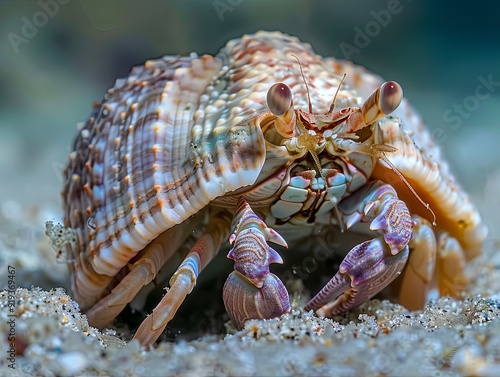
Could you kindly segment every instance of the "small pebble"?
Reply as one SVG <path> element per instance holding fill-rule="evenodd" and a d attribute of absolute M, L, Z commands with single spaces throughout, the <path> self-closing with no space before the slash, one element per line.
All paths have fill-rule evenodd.
<path fill-rule="evenodd" d="M 53 362 L 53 366 L 54 370 L 58 375 L 63 376 L 71 376 L 81 372 L 86 368 L 88 362 L 86 358 L 82 353 L 78 352 L 67 352 L 58 356 Z"/>

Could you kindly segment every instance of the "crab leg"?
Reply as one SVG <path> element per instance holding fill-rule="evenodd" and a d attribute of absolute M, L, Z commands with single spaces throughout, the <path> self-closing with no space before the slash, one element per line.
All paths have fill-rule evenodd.
<path fill-rule="evenodd" d="M 102 328 L 112 322 L 128 303 L 132 301 L 142 288 L 151 282 L 157 275 L 162 266 L 171 258 L 193 230 L 198 223 L 197 221 L 187 221 L 166 231 L 151 243 L 147 247 L 143 256 L 136 262 L 127 268 L 131 271 L 112 289 L 111 293 L 106 296 L 94 305 L 85 313 L 89 321 L 95 327 Z"/>
<path fill-rule="evenodd" d="M 249 205 L 244 199 L 240 198 L 233 222 L 233 233 L 230 238 L 230 242 L 233 246 L 227 257 L 233 259 L 235 271 L 230 274 L 224 286 L 223 297 L 226 310 L 237 329 L 242 329 L 246 320 L 251 319 L 268 319 L 280 316 L 290 310 L 290 305 L 287 291 L 280 279 L 269 271 L 269 263 L 284 263 L 276 251 L 267 245 L 268 240 L 286 247 L 286 243 L 278 233 L 268 227 L 252 210 Z"/>
<path fill-rule="evenodd" d="M 408 244 L 412 236 L 412 227 L 413 223 L 408 210 L 404 202 L 398 199 L 395 191 L 390 185 L 377 181 L 367 185 L 339 204 L 342 219 L 348 229 L 359 221 L 367 222 L 371 221 L 370 229 L 380 231 L 382 236 L 362 243 L 356 246 L 349 252 L 340 265 L 339 270 L 317 295 L 312 298 L 306 306 L 306 310 L 315 309 L 320 316 L 331 316 L 350 309 L 367 300 L 380 291 L 395 279 L 401 272 L 406 263 L 408 256 Z"/>
<path fill-rule="evenodd" d="M 469 280 L 466 274 L 466 259 L 464 251 L 457 240 L 446 233 L 441 233 L 437 240 L 437 266 L 436 264 L 439 291 L 441 296 L 450 295 L 454 297 L 459 297 L 467 288 Z"/>
<path fill-rule="evenodd" d="M 406 266 L 402 273 L 399 290 L 399 301 L 402 305 L 411 310 L 421 309 L 425 304 L 427 300 L 427 295 L 431 287 L 432 279 L 436 264 L 437 243 L 434 232 L 429 222 L 420 216 L 412 216 L 414 224 L 413 231 L 413 238 L 408 245 L 410 249 L 410 255 Z"/>
<path fill-rule="evenodd" d="M 168 323 L 172 319 L 187 295 L 191 292 L 195 285 L 199 274 L 205 267 L 216 255 L 220 247 L 223 240 L 227 237 L 230 226 L 230 217 L 228 213 L 224 212 L 220 212 L 212 217 L 212 219 L 204 233 L 193 246 L 169 281 L 170 287 L 167 292 L 158 305 L 154 308 L 152 313 L 143 321 L 135 334 L 133 339 L 138 339 L 142 345 L 148 346 L 155 342 L 161 334 Z"/>
<path fill-rule="evenodd" d="M 418 216 L 414 216 L 413 239 L 409 242 L 410 255 L 406 266 L 402 273 L 399 283 L 399 303 L 411 310 L 417 310 L 423 308 L 428 298 L 428 294 L 435 282 L 433 278 L 436 272 L 438 286 L 441 296 L 449 295 L 458 298 L 468 285 L 468 279 L 465 273 L 466 258 L 462 248 L 457 240 L 444 232 L 440 233 L 437 238 L 429 222 Z"/>

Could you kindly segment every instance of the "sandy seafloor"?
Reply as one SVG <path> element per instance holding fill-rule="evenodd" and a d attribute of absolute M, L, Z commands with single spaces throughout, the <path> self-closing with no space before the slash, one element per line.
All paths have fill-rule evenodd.
<path fill-rule="evenodd" d="M 193 51 L 214 53 L 229 39 L 260 29 L 279 30 L 302 37 L 323 55 L 341 57 L 341 42 L 353 43 L 356 27 L 364 27 L 373 20 L 373 13 L 387 8 L 387 1 L 329 2 L 272 1 L 234 1 L 223 17 L 214 10 L 215 1 L 199 1 L 194 12 L 192 2 L 94 1 L 73 1 L 61 6 L 49 22 L 15 52 L 7 38 L 9 32 L 21 33 L 23 19 L 39 12 L 39 2 L 3 1 L 0 5 L 0 226 L 0 290 L 12 285 L 15 298 L 11 307 L 7 291 L 0 291 L 0 376 L 313 376 L 500 376 L 500 214 L 499 92 L 497 83 L 487 98 L 483 97 L 455 126 L 442 120 L 445 113 L 474 96 L 481 79 L 492 77 L 496 84 L 500 79 L 498 39 L 498 4 L 483 1 L 448 4 L 433 1 L 403 2 L 403 10 L 352 59 L 389 79 L 397 80 L 431 127 L 443 127 L 446 133 L 442 146 L 458 178 L 477 205 L 490 232 L 482 256 L 467 266 L 473 280 L 466 297 L 459 301 L 446 298 L 431 301 L 423 311 L 410 312 L 393 302 L 372 300 L 349 313 L 330 320 L 320 319 L 300 309 L 310 292 L 293 296 L 293 311 L 280 319 L 249 322 L 243 331 L 235 332 L 223 314 L 209 305 L 210 300 L 220 303 L 220 286 L 201 301 L 190 304 L 204 321 L 193 334 L 175 322 L 156 348 L 146 351 L 130 339 L 137 324 L 116 323 L 111 330 L 99 331 L 91 327 L 67 293 L 68 283 L 66 264 L 58 262 L 45 234 L 45 220 L 61 222 L 60 193 L 62 185 L 61 173 L 78 123 L 88 115 L 93 101 L 99 99 L 116 78 L 127 73 L 130 66 L 164 54 L 185 54 Z M 15 356 L 10 360 L 9 332 L 15 334 Z M 101 13 L 100 3 L 116 8 Z M 9 281 L 9 265 L 16 269 Z"/>

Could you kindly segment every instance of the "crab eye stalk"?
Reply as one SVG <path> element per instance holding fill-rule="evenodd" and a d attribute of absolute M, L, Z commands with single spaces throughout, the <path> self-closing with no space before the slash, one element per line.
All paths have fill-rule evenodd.
<path fill-rule="evenodd" d="M 353 112 L 346 121 L 346 124 L 343 131 L 350 133 L 355 132 L 373 123 L 382 117 L 391 113 L 398 107 L 402 100 L 403 96 L 403 92 L 401 86 L 397 83 L 393 81 L 389 81 L 384 83 L 371 94 L 360 108 Z"/>
<path fill-rule="evenodd" d="M 380 90 L 379 103 L 380 108 L 384 114 L 389 114 L 396 110 L 402 100 L 403 96 L 403 91 L 401 87 L 397 82 L 393 81 L 389 81 L 384 83 L 383 83 L 379 89 Z"/>
<path fill-rule="evenodd" d="M 267 94 L 267 104 L 270 110 L 276 117 L 275 127 L 278 133 L 285 138 L 292 138 L 295 134 L 295 122 L 296 118 L 293 105 L 293 98 L 291 90 L 285 83 L 275 83 L 269 90 Z"/>
<path fill-rule="evenodd" d="M 399 105 L 403 97 L 403 92 L 401 86 L 397 83 L 393 81 L 389 81 L 382 84 L 365 102 L 361 108 L 361 112 L 363 116 L 364 123 L 368 126 L 385 115 L 392 113 Z"/>

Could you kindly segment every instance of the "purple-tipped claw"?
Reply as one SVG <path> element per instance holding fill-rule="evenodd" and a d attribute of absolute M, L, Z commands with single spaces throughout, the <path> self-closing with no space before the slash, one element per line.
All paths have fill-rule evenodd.
<path fill-rule="evenodd" d="M 282 259 L 278 253 L 268 245 L 266 241 L 271 241 L 286 246 L 285 240 L 275 231 L 269 228 L 252 210 L 244 199 L 240 198 L 233 221 L 233 233 L 229 239 L 233 247 L 228 254 L 228 258 L 234 260 L 234 270 L 229 276 L 224 286 L 223 297 L 226 309 L 232 321 L 238 329 L 243 328 L 244 322 L 249 319 L 267 319 L 279 316 L 289 311 L 290 307 L 288 294 L 282 282 L 275 275 L 270 273 L 269 267 L 270 263 L 283 263 Z"/>
<path fill-rule="evenodd" d="M 399 253 L 408 243 L 412 237 L 413 220 L 412 220 L 408 209 L 404 202 L 396 198 L 392 198 L 384 203 L 382 210 L 375 219 L 371 222 L 370 227 L 371 230 L 380 230 L 384 236 L 384 240 L 389 246 L 393 255 Z"/>
<path fill-rule="evenodd" d="M 315 309 L 318 315 L 328 317 L 353 308 L 372 297 L 388 285 L 399 275 L 406 263 L 408 256 L 408 247 L 405 247 L 398 255 L 391 255 L 387 250 L 382 239 L 378 238 L 364 242 L 354 247 L 347 255 L 341 264 L 337 273 L 325 286 L 320 292 L 307 303 L 306 310 Z"/>
<path fill-rule="evenodd" d="M 268 246 L 264 235 L 258 228 L 247 228 L 239 232 L 238 236 L 233 243 L 233 247 L 226 257 L 235 261 L 233 268 L 244 276 L 258 288 L 260 288 L 270 273 L 269 266 L 272 263 L 283 263 L 283 260 L 275 250 Z"/>

